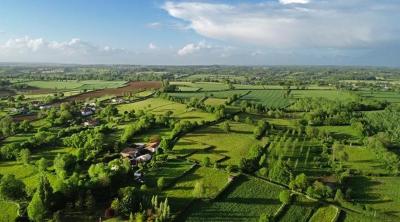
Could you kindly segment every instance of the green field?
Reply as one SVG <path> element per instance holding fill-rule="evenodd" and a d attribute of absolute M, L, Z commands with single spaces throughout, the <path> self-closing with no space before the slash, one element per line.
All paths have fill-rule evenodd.
<path fill-rule="evenodd" d="M 317 202 L 312 201 L 301 196 L 296 195 L 292 198 L 292 202 L 284 214 L 279 220 L 281 222 L 307 222 L 316 206 L 317 206 Z"/>
<path fill-rule="evenodd" d="M 181 175 L 186 171 L 191 168 L 193 164 L 183 160 L 174 159 L 170 159 L 159 167 L 157 168 L 150 168 L 144 171 L 144 178 L 145 182 L 149 187 L 156 188 L 157 186 L 157 179 L 160 177 L 164 177 L 167 185 L 171 183 L 173 180 Z"/>
<path fill-rule="evenodd" d="M 350 101 L 354 101 L 356 98 L 351 92 L 335 90 L 293 90 L 291 93 L 291 97 L 295 99 L 300 98 L 310 97 L 313 98 L 324 98 L 332 100 L 347 102 Z"/>
<path fill-rule="evenodd" d="M 357 146 L 349 147 L 351 146 L 346 146 L 345 151 L 348 155 L 348 161 L 344 162 L 344 166 L 348 168 L 355 169 L 365 174 L 384 174 L 388 173 L 385 169 L 385 168 L 376 156 L 370 149 L 362 147 Z"/>
<path fill-rule="evenodd" d="M 214 201 L 209 203 L 201 203 L 192 207 L 189 211 L 186 221 L 257 221 L 262 213 L 273 214 L 277 211 L 281 204 L 278 198 L 281 188 L 277 187 L 257 178 L 241 176 L 241 177 L 234 179 L 234 183 L 224 192 L 224 194 Z"/>
<path fill-rule="evenodd" d="M 90 90 L 106 88 L 114 88 L 122 86 L 127 82 L 123 81 L 114 81 L 92 80 L 86 80 L 82 81 L 72 80 L 67 80 L 69 81 L 63 80 L 65 81 L 28 81 L 23 83 L 33 87 L 34 87 L 46 89 L 56 89 L 60 90 L 64 89 L 66 90 L 77 89 L 81 90 L 86 89 Z"/>
<path fill-rule="evenodd" d="M 182 137 L 178 142 L 174 148 L 175 153 L 179 155 L 192 152 L 201 151 L 204 149 L 204 145 L 212 147 L 208 152 L 210 155 L 215 154 L 222 154 L 230 157 L 222 163 L 227 164 L 238 164 L 241 158 L 246 156 L 250 147 L 256 144 L 263 144 L 263 141 L 255 140 L 252 131 L 253 133 L 254 126 L 242 123 L 234 122 L 230 121 L 229 123 L 231 127 L 231 132 L 224 132 L 221 128 L 222 124 L 219 124 L 205 128 L 189 133 Z"/>
<path fill-rule="evenodd" d="M 142 110 L 146 112 L 150 112 L 157 115 L 163 115 L 169 111 L 173 112 L 172 116 L 181 120 L 196 121 L 202 121 L 200 120 L 208 121 L 215 120 L 215 115 L 191 108 L 187 108 L 186 105 L 174 102 L 159 98 L 152 98 L 134 103 L 118 105 L 117 107 L 120 113 L 122 113 L 125 111 L 129 111 L 136 110 L 134 111 Z"/>
<path fill-rule="evenodd" d="M 333 221 L 334 217 L 335 218 L 338 211 L 339 210 L 335 207 L 330 205 L 328 206 L 324 206 L 319 208 L 312 216 L 309 221 L 310 222 L 331 221 Z"/>
<path fill-rule="evenodd" d="M 357 94 L 364 98 L 374 99 L 374 100 L 391 102 L 392 103 L 400 103 L 400 94 L 399 92 L 383 91 L 373 92 L 375 91 L 361 91 L 357 92 Z"/>
<path fill-rule="evenodd" d="M 202 198 L 212 198 L 227 184 L 228 180 L 228 174 L 224 171 L 206 167 L 200 167 L 192 173 L 186 175 L 178 180 L 174 186 L 163 191 L 162 194 L 163 196 L 168 197 L 172 208 L 172 212 L 175 213 L 179 211 L 184 207 L 188 205 L 196 196 L 193 192 L 194 187 L 197 182 L 202 182 L 205 188 L 205 192 Z"/>
<path fill-rule="evenodd" d="M 241 98 L 241 100 L 245 100 L 254 103 L 259 103 L 264 105 L 268 107 L 269 108 L 282 108 L 287 106 L 290 105 L 290 100 L 284 97 L 285 90 L 253 90 L 247 95 Z"/>
<path fill-rule="evenodd" d="M 360 176 L 358 177 L 353 177 L 349 179 L 349 186 L 353 189 L 352 197 L 356 202 L 367 205 L 373 209 L 377 210 L 379 212 L 397 216 L 400 217 L 400 192 L 399 188 L 400 184 L 400 179 L 397 177 L 366 177 Z"/>

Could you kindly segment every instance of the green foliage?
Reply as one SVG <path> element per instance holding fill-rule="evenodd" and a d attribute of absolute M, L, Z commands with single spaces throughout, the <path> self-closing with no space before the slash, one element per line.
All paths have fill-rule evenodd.
<path fill-rule="evenodd" d="M 284 190 L 280 192 L 279 195 L 279 199 L 281 202 L 281 203 L 285 204 L 289 204 L 291 198 L 290 196 L 290 192 L 288 190 Z"/>
<path fill-rule="evenodd" d="M 4 175 L 0 180 L 0 197 L 7 200 L 17 200 L 22 198 L 26 196 L 25 189 L 25 185 L 22 181 L 15 178 L 15 175 L 9 174 L 8 175 Z"/>
<path fill-rule="evenodd" d="M 161 178 L 158 178 L 157 182 L 157 186 L 161 191 L 165 186 L 165 178 L 164 177 L 159 177 Z"/>

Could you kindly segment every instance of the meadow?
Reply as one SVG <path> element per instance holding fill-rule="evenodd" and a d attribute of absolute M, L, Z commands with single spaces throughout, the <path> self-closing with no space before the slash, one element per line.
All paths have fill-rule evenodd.
<path fill-rule="evenodd" d="M 273 214 L 277 211 L 281 204 L 279 201 L 278 196 L 281 188 L 254 177 L 241 176 L 234 179 L 234 182 L 226 189 L 222 195 L 212 202 L 202 202 L 201 204 L 195 205 L 188 211 L 187 221 L 257 221 L 262 213 Z"/>
<path fill-rule="evenodd" d="M 236 165 L 239 164 L 240 159 L 246 156 L 250 147 L 257 144 L 264 145 L 263 141 L 256 140 L 253 135 L 254 126 L 238 122 L 228 121 L 231 128 L 230 132 L 225 132 L 222 128 L 222 123 L 194 131 L 183 136 L 174 147 L 174 152 L 179 155 L 183 153 L 200 152 L 206 157 L 208 152 L 210 155 L 215 154 L 222 154 L 229 157 L 227 160 L 223 161 L 223 164 L 232 164 Z M 204 144 L 212 148 L 204 152 Z M 198 144 L 203 144 L 203 150 L 201 146 L 195 145 Z M 181 146 L 182 142 L 184 146 Z M 190 146 L 188 148 L 188 142 Z"/>
<path fill-rule="evenodd" d="M 115 88 L 123 86 L 126 82 L 124 81 L 114 81 L 92 80 L 85 80 L 81 81 L 73 80 L 65 80 L 61 81 L 27 81 L 23 83 L 33 87 L 45 89 L 69 90 L 76 89 L 81 90 L 88 89 L 86 90 L 91 90 L 107 88 Z"/>
<path fill-rule="evenodd" d="M 284 212 L 283 216 L 279 218 L 279 222 L 307 222 L 312 215 L 313 212 L 319 203 L 316 202 L 308 199 L 304 197 L 298 195 L 294 195 L 293 197 L 292 195 L 292 202 L 288 207 L 288 209 Z M 322 221 L 324 220 L 319 220 Z"/>
<path fill-rule="evenodd" d="M 338 210 L 336 207 L 329 205 L 327 206 L 323 206 L 319 208 L 316 211 L 312 216 L 309 221 L 310 222 L 331 221 L 332 221 L 335 219 L 337 212 L 338 214 Z"/>
<path fill-rule="evenodd" d="M 264 105 L 269 108 L 275 109 L 276 108 L 283 108 L 289 105 L 290 105 L 290 100 L 284 97 L 285 90 L 253 90 L 248 94 L 241 98 L 241 100 L 244 100 L 253 103 L 259 103 Z"/>

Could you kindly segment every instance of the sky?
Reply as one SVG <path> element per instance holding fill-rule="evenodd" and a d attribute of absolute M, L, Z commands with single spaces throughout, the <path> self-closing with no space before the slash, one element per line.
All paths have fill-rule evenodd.
<path fill-rule="evenodd" d="M 232 0 L 228 1 L 180 0 L 171 1 L 159 0 L 49 0 L 1 0 L 0 5 L 0 62 L 100 64 L 173 65 L 350 65 L 375 66 L 400 66 L 400 0 L 297 0 Z"/>

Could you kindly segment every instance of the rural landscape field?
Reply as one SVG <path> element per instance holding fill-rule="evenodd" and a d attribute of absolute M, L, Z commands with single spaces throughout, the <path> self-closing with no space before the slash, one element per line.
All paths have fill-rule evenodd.
<path fill-rule="evenodd" d="M 213 74 L 237 71 L 235 67 L 204 67 L 200 69 L 164 67 L 162 73 L 151 79 L 139 69 L 125 65 L 124 70 L 135 70 L 134 74 L 127 72 L 112 80 L 101 80 L 109 74 L 103 73 L 99 79 L 83 80 L 70 80 L 68 71 L 61 71 L 44 80 L 45 74 L 39 74 L 26 80 L 27 76 L 22 70 L 36 72 L 55 69 L 51 67 L 2 66 L 1 126 L 0 169 L 1 221 L 97 221 L 171 221 L 331 221 L 342 222 L 365 221 L 400 221 L 399 166 L 400 70 L 391 68 L 371 69 L 368 75 L 359 68 L 338 68 L 336 74 L 328 74 L 331 68 L 308 68 L 304 75 L 293 67 L 265 69 L 248 68 L 231 75 L 230 81 L 214 77 L 212 82 L 206 82 Z M 98 67 L 80 66 L 69 70 L 75 73 L 79 70 L 94 73 Z M 242 72 L 254 76 L 245 80 L 238 80 Z M 351 73 L 348 83 L 340 77 L 342 73 Z M 184 75 L 176 74 L 178 69 L 186 71 Z M 283 77 L 293 80 L 282 81 Z M 295 76 L 285 74 L 295 72 Z"/>
<path fill-rule="evenodd" d="M 392 0 L 91 0 L 0 0 L 0 222 L 400 222 L 400 0 Z"/>

